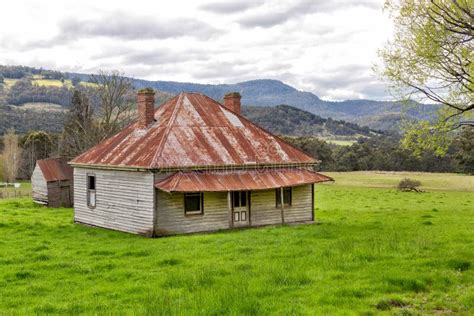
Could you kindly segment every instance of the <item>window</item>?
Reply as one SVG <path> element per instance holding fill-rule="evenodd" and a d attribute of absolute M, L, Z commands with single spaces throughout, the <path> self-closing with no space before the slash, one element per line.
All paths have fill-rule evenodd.
<path fill-rule="evenodd" d="M 232 191 L 233 197 L 233 206 L 234 208 L 241 207 L 246 207 L 247 205 L 247 191 L 234 191 L 233 193 Z"/>
<path fill-rule="evenodd" d="M 87 178 L 87 203 L 88 207 L 93 208 L 95 208 L 96 204 L 96 182 L 95 175 L 89 175 L 88 173 Z"/>
<path fill-rule="evenodd" d="M 292 188 L 290 187 L 285 187 L 287 188 L 283 188 L 283 198 L 284 206 L 291 206 L 292 200 Z M 276 207 L 279 208 L 281 207 L 281 189 L 279 188 L 277 189 L 276 190 Z"/>
<path fill-rule="evenodd" d="M 199 214 L 203 214 L 203 193 L 185 193 L 184 195 L 185 213 L 186 215 Z"/>

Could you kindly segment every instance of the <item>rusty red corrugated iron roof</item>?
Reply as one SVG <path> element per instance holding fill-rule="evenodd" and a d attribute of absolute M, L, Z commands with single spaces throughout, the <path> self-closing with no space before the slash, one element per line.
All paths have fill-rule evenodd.
<path fill-rule="evenodd" d="M 203 171 L 181 172 L 177 172 L 160 181 L 155 182 L 155 187 L 166 192 L 216 192 L 246 190 L 259 190 L 294 186 L 329 181 L 334 181 L 330 177 L 304 169 L 266 169 L 260 170 L 255 170 L 221 171 L 209 172 Z"/>
<path fill-rule="evenodd" d="M 73 160 L 71 164 L 86 164 L 125 167 L 134 167 L 150 169 L 229 165 L 312 163 L 318 162 L 295 147 L 287 143 L 278 137 L 264 130 L 238 114 L 227 109 L 216 101 L 202 94 L 192 93 L 181 93 L 157 109 L 154 115 L 156 122 L 147 129 L 138 129 L 136 122 L 115 135 L 77 157 Z"/>
<path fill-rule="evenodd" d="M 73 171 L 72 167 L 68 165 L 67 161 L 60 158 L 51 158 L 47 159 L 37 160 L 37 163 L 47 183 L 48 182 L 58 181 L 73 180 Z"/>

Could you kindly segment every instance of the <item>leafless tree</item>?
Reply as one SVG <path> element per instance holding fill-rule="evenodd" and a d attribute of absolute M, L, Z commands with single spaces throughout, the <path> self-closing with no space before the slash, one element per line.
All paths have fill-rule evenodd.
<path fill-rule="evenodd" d="M 90 82 L 94 84 L 97 90 L 99 103 L 97 107 L 97 113 L 96 117 L 97 127 L 97 132 L 99 136 L 99 141 L 103 140 L 113 135 L 122 129 L 125 125 L 129 124 L 134 117 L 135 99 L 133 88 L 133 81 L 117 71 L 107 72 L 101 71 L 96 75 L 92 75 Z"/>
<path fill-rule="evenodd" d="M 61 154 L 66 157 L 72 158 L 83 152 L 120 131 L 125 125 L 129 124 L 134 117 L 135 101 L 135 95 L 133 90 L 132 79 L 126 77 L 117 71 L 109 72 L 100 71 L 97 75 L 91 75 L 90 84 L 87 88 L 81 87 L 76 89 L 73 96 L 71 104 L 71 109 L 68 118 L 65 123 L 62 139 Z"/>
<path fill-rule="evenodd" d="M 7 182 L 14 182 L 16 178 L 21 157 L 21 149 L 19 145 L 19 139 L 17 134 L 16 136 L 14 129 L 9 129 L 4 136 L 4 146 L 2 154 L 3 170 L 3 180 Z"/>

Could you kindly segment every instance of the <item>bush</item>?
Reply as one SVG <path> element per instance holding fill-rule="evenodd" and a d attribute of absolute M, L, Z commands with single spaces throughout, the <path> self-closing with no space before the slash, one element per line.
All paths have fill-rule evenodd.
<path fill-rule="evenodd" d="M 406 179 L 401 180 L 399 184 L 398 185 L 398 189 L 403 192 L 409 192 L 413 191 L 416 192 L 420 192 L 422 191 L 418 188 L 421 186 L 421 182 L 420 181 L 408 178 L 404 178 Z"/>

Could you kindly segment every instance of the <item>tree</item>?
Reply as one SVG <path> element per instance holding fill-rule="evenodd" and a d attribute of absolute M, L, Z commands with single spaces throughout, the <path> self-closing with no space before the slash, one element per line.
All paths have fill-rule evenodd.
<path fill-rule="evenodd" d="M 49 157 L 53 149 L 53 141 L 51 136 L 47 132 L 41 131 L 33 131 L 24 136 L 20 141 L 22 149 L 21 161 L 18 174 L 20 178 L 30 178 L 34 169 L 37 160 L 44 159 Z"/>
<path fill-rule="evenodd" d="M 408 178 L 405 178 L 401 180 L 398 185 L 398 189 L 403 192 L 413 192 L 411 191 L 417 192 L 421 192 L 419 188 L 421 186 L 421 182 L 420 181 Z"/>
<path fill-rule="evenodd" d="M 96 130 L 93 120 L 93 109 L 86 92 L 83 90 L 79 90 L 75 89 L 72 96 L 71 105 L 69 112 L 64 125 L 64 128 L 61 139 L 61 155 L 68 158 L 72 158 L 85 151 L 97 143 L 97 139 L 98 137 L 95 132 Z"/>
<path fill-rule="evenodd" d="M 76 87 L 73 94 L 71 105 L 71 110 L 65 123 L 62 141 L 62 153 L 65 157 L 72 158 L 83 152 L 120 131 L 123 127 L 131 122 L 135 117 L 134 111 L 135 105 L 135 94 L 133 90 L 132 79 L 125 77 L 117 71 L 109 72 L 100 71 L 98 75 L 92 75 L 90 81 L 93 85 L 89 87 Z"/>
<path fill-rule="evenodd" d="M 18 135 L 16 135 L 14 129 L 9 129 L 4 136 L 4 145 L 2 154 L 3 166 L 3 180 L 11 183 L 15 181 L 17 175 L 19 164 L 20 164 L 21 150 L 19 143 Z"/>
<path fill-rule="evenodd" d="M 395 27 L 395 38 L 379 53 L 385 66 L 381 73 L 391 83 L 391 87 L 397 96 L 407 99 L 415 99 L 423 102 L 430 101 L 441 105 L 436 123 L 425 121 L 407 125 L 407 129 L 417 133 L 407 133 L 404 143 L 405 147 L 415 148 L 418 155 L 425 149 L 435 150 L 439 156 L 446 153 L 447 145 L 444 138 L 448 132 L 457 126 L 458 121 L 464 117 L 472 116 L 474 112 L 474 99 L 473 66 L 472 62 L 474 55 L 474 10 L 472 0 L 387 0 L 386 5 L 394 17 Z"/>
<path fill-rule="evenodd" d="M 457 138 L 458 145 L 459 147 L 457 153 L 455 157 L 458 162 L 460 166 L 462 171 L 467 173 L 474 174 L 474 127 L 466 126 L 459 134 Z"/>
<path fill-rule="evenodd" d="M 71 80 L 71 82 L 73 86 L 77 86 L 81 81 L 82 80 L 78 77 L 73 77 Z"/>
<path fill-rule="evenodd" d="M 95 86 L 97 91 L 98 101 L 96 117 L 97 133 L 100 141 L 110 137 L 120 131 L 126 125 L 130 123 L 135 117 L 134 112 L 135 104 L 135 94 L 133 88 L 133 80 L 116 71 L 108 72 L 101 71 L 96 75 L 91 75 L 91 81 Z"/>

